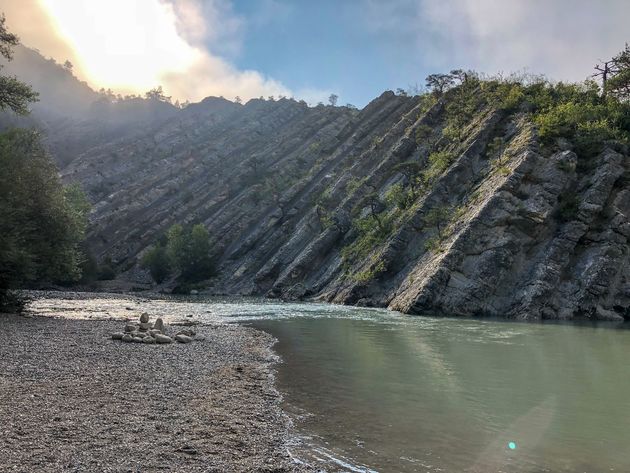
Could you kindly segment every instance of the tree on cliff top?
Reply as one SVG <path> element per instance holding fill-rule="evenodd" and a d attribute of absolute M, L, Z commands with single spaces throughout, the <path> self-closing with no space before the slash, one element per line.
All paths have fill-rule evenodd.
<path fill-rule="evenodd" d="M 604 92 L 608 92 L 612 96 L 621 101 L 630 101 L 630 45 L 626 44 L 625 49 L 613 58 L 612 61 L 616 69 L 615 73 L 608 80 Z"/>
<path fill-rule="evenodd" d="M 455 79 L 452 75 L 448 74 L 438 74 L 432 74 L 426 77 L 426 87 L 428 88 L 438 97 L 442 96 L 445 92 L 455 84 Z"/>
<path fill-rule="evenodd" d="M 165 95 L 161 85 L 144 93 L 147 100 L 155 100 L 163 102 L 171 103 L 171 97 Z"/>

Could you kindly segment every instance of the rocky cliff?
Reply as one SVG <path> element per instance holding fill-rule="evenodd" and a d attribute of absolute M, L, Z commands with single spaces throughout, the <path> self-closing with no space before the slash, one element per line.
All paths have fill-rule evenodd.
<path fill-rule="evenodd" d="M 213 237 L 218 276 L 207 283 L 210 293 L 254 295 L 387 307 L 407 313 L 535 319 L 585 318 L 619 320 L 630 317 L 630 162 L 625 145 L 608 141 L 593 155 L 586 156 L 568 139 L 543 144 L 526 103 L 506 108 L 491 100 L 474 100 L 454 123 L 451 108 L 462 98 L 453 92 L 438 99 L 428 96 L 407 97 L 386 92 L 359 111 L 347 107 L 311 106 L 292 100 L 251 100 L 245 106 L 215 97 L 167 114 L 163 119 L 142 121 L 107 139 L 92 140 L 71 159 L 60 159 L 64 180 L 80 182 L 94 204 L 88 244 L 98 259 L 111 258 L 123 279 L 147 284 L 149 276 L 137 266 L 140 256 L 174 223 L 203 223 Z"/>
<path fill-rule="evenodd" d="M 630 236 L 630 167 L 624 147 L 608 147 L 585 167 L 568 143 L 552 151 L 542 151 L 533 125 L 525 113 L 506 113 L 490 108 L 480 109 L 464 127 L 460 138 L 444 146 L 451 159 L 442 170 L 429 160 L 431 144 L 442 140 L 444 103 L 385 93 L 360 112 L 344 108 L 306 106 L 286 99 L 275 102 L 255 100 L 243 106 L 213 98 L 185 110 L 167 124 L 132 139 L 90 150 L 64 170 L 65 179 L 81 181 L 95 204 L 90 244 L 100 259 L 109 255 L 128 278 L 138 278 L 137 257 L 173 223 L 203 223 L 214 237 L 219 276 L 211 282 L 210 292 L 294 298 L 315 298 L 339 303 L 381 306 L 416 314 L 566 319 L 577 317 L 612 319 L 630 317 L 630 271 L 628 243 Z M 432 177 L 402 209 L 387 201 L 391 195 L 411 185 L 400 164 L 412 162 Z M 370 199 L 379 201 L 378 215 L 387 222 L 380 231 L 362 230 L 355 222 L 368 221 L 372 209 Z M 418 139 L 419 131 L 428 134 L 424 142 Z"/>

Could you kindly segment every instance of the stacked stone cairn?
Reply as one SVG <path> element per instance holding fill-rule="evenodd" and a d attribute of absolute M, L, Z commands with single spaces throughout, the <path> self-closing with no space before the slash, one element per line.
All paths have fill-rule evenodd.
<path fill-rule="evenodd" d="M 161 317 L 157 318 L 153 324 L 150 323 L 149 314 L 145 312 L 140 315 L 139 323 L 127 322 L 123 332 L 118 332 L 112 333 L 112 339 L 130 343 L 161 344 L 168 344 L 173 342 L 174 340 L 180 343 L 190 343 L 196 339 L 201 340 L 194 329 L 190 328 L 184 329 L 178 332 L 172 337 L 166 334 L 166 327 Z"/>

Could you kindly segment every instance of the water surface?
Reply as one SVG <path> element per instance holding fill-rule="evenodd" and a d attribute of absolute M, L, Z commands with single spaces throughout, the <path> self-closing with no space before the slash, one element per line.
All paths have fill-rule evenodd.
<path fill-rule="evenodd" d="M 630 472 L 630 331 L 609 325 L 587 326 L 551 324 L 532 324 L 406 316 L 381 310 L 352 308 L 320 304 L 299 304 L 247 299 L 189 297 L 149 299 L 95 295 L 86 300 L 84 296 L 35 300 L 30 309 L 41 314 L 88 318 L 135 316 L 142 311 L 171 320 L 185 319 L 211 323 L 242 322 L 272 333 L 279 341 L 275 348 L 284 360 L 277 372 L 278 389 L 284 394 L 286 409 L 292 414 L 300 439 L 291 450 L 294 456 L 332 471 L 429 472 Z"/>
<path fill-rule="evenodd" d="M 362 313 L 357 317 L 299 317 L 281 320 L 259 320 L 251 325 L 270 332 L 280 340 L 276 347 L 285 362 L 278 368 L 278 384 L 304 438 L 304 445 L 296 447 L 297 454 L 346 471 L 454 472 L 581 472 L 630 471 L 630 331 L 602 327 L 409 317 Z"/>

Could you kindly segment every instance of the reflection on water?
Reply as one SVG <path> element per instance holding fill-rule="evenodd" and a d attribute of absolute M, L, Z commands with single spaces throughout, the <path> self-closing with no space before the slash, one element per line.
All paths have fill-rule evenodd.
<path fill-rule="evenodd" d="M 580 326 L 411 317 L 380 310 L 244 299 L 189 297 L 142 299 L 129 296 L 61 296 L 34 301 L 29 309 L 39 314 L 91 318 L 135 316 L 144 311 L 171 321 L 184 318 L 204 323 L 244 322 L 272 333 L 279 339 L 276 349 L 285 361 L 278 368 L 278 387 L 285 395 L 287 409 L 294 414 L 302 439 L 291 452 L 297 457 L 334 471 L 467 472 L 629 472 L 630 468 L 630 379 L 628 368 L 630 357 L 630 331 L 601 326 Z"/>
<path fill-rule="evenodd" d="M 627 362 L 630 358 L 630 331 L 565 325 L 504 323 L 500 322 L 404 317 L 394 323 L 376 316 L 371 320 L 332 318 L 255 321 L 252 325 L 273 333 L 280 341 L 275 347 L 284 360 L 278 372 L 279 387 L 298 419 L 296 426 L 308 436 L 305 443 L 315 449 L 297 448 L 296 453 L 331 466 L 331 456 L 359 471 L 526 472 L 575 472 L 630 471 L 630 379 Z"/>

